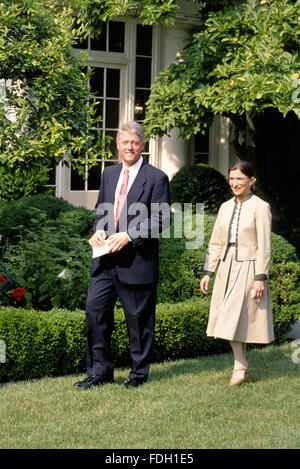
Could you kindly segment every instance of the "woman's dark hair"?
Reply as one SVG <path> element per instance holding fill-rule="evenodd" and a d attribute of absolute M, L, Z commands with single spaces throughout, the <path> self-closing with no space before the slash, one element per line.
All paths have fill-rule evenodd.
<path fill-rule="evenodd" d="M 245 175 L 249 178 L 255 177 L 255 171 L 251 163 L 248 163 L 250 162 L 243 160 L 239 160 L 241 161 L 237 161 L 229 170 L 229 175 L 230 173 L 230 171 L 237 170 L 239 170 Z"/>

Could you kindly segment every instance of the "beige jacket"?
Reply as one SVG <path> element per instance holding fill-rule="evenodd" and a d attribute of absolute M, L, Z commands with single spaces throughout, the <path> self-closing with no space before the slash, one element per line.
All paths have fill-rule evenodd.
<path fill-rule="evenodd" d="M 267 278 L 268 274 L 268 270 L 271 254 L 271 214 L 269 204 L 251 193 L 242 200 L 238 216 L 235 251 L 236 261 L 246 261 L 253 260 L 255 268 L 255 280 L 263 280 Z M 213 230 L 207 251 L 204 269 L 204 274 L 213 275 L 220 261 L 224 260 L 228 244 L 231 222 L 236 205 L 236 199 L 235 197 L 221 205 Z"/>

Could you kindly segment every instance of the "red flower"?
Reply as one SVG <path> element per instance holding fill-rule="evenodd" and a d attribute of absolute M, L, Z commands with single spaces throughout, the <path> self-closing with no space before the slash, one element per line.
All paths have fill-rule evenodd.
<path fill-rule="evenodd" d="M 13 290 L 12 295 L 14 298 L 15 296 L 16 301 L 21 301 L 21 296 L 23 296 L 25 294 L 26 290 L 22 288 L 17 288 Z"/>
<path fill-rule="evenodd" d="M 26 290 L 22 288 L 17 288 L 13 290 L 12 295 L 13 296 L 21 296 L 25 294 Z"/>
<path fill-rule="evenodd" d="M 2 276 L 0 276 L 0 280 L 2 283 L 6 283 L 6 278 L 5 278 Z"/>

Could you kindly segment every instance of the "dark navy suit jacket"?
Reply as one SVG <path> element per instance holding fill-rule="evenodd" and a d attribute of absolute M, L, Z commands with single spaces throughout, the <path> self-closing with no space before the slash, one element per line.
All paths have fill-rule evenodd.
<path fill-rule="evenodd" d="M 96 213 L 94 225 L 94 231 L 102 229 L 109 236 L 117 231 L 128 231 L 131 241 L 127 246 L 117 253 L 107 255 L 94 259 L 91 274 L 94 275 L 106 269 L 115 267 L 120 281 L 129 284 L 141 284 L 157 282 L 159 273 L 159 245 L 158 234 L 170 225 L 171 215 L 169 181 L 167 175 L 144 160 L 127 195 L 127 205 L 123 208 L 117 228 L 115 230 L 113 219 L 113 211 L 107 208 L 113 207 L 116 188 L 122 168 L 122 163 L 106 167 L 103 173 L 96 208 Z"/>

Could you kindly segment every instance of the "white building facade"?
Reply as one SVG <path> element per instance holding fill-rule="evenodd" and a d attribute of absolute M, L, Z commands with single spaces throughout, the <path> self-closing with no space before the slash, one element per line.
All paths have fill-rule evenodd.
<path fill-rule="evenodd" d="M 101 177 L 104 167 L 118 162 L 118 156 L 115 144 L 117 129 L 121 122 L 136 120 L 142 124 L 145 114 L 145 104 L 149 97 L 151 85 L 160 71 L 165 69 L 174 61 L 183 48 L 190 31 L 197 23 L 197 5 L 183 0 L 174 25 L 165 25 L 143 26 L 141 21 L 132 17 L 117 18 L 109 22 L 97 40 L 89 38 L 77 47 L 88 52 L 89 59 L 88 64 L 93 70 L 90 87 L 98 102 L 97 108 L 101 119 L 101 133 L 103 138 L 111 137 L 110 149 L 113 155 L 110 159 L 99 160 L 97 165 L 88 170 L 87 165 L 85 178 L 79 176 L 76 172 L 61 163 L 57 168 L 52 181 L 56 196 L 62 197 L 76 206 L 82 206 L 93 210 L 97 198 Z M 171 180 L 174 175 L 182 166 L 196 162 L 210 163 L 227 177 L 228 169 L 235 159 L 230 152 L 228 140 L 230 127 L 229 120 L 223 117 L 216 117 L 206 136 L 196 136 L 188 140 L 179 139 L 176 128 L 168 136 L 153 139 L 146 144 L 144 156 L 150 163 L 166 172 Z"/>

